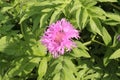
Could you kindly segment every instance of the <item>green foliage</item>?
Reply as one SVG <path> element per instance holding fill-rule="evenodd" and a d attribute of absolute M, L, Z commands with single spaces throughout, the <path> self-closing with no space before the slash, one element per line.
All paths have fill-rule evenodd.
<path fill-rule="evenodd" d="M 0 80 L 120 80 L 120 42 L 117 38 L 118 35 L 120 35 L 120 0 L 0 0 Z M 65 55 L 59 57 L 54 59 L 47 50 L 46 47 L 41 44 L 40 40 L 45 31 L 49 25 L 62 18 L 66 18 L 69 22 L 70 21 L 73 26 L 80 31 L 80 39 L 74 40 L 77 45 L 77 47 L 70 51 L 65 53 Z"/>
<path fill-rule="evenodd" d="M 120 56 L 119 57 L 120 51 L 120 49 L 116 50 L 110 57 L 110 59 L 112 59 L 119 58 Z"/>

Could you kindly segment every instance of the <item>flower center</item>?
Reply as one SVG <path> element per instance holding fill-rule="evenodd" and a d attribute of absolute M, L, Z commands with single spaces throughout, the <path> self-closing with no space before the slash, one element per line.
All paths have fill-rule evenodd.
<path fill-rule="evenodd" d="M 62 40 L 64 36 L 65 35 L 63 31 L 58 31 L 60 32 L 57 32 L 54 40 L 55 42 L 60 43 Z"/>

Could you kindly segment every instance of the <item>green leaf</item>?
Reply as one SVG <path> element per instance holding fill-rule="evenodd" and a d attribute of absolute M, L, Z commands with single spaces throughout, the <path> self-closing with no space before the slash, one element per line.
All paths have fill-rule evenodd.
<path fill-rule="evenodd" d="M 103 61 L 104 65 L 107 66 L 111 60 L 109 58 L 113 52 L 113 50 L 111 49 L 107 49 L 104 56 Z"/>
<path fill-rule="evenodd" d="M 59 1 L 60 0 L 54 0 L 51 2 L 58 5 L 59 4 L 64 4 L 65 3 L 66 4 L 67 2 L 70 3 L 68 2 L 72 0 L 67 1 L 63 0 Z"/>
<path fill-rule="evenodd" d="M 20 38 L 18 36 L 14 36 L 14 38 L 9 36 L 5 36 L 1 38 L 0 41 L 1 42 L 0 45 L 0 52 L 1 52 L 5 54 L 11 56 L 9 55 L 19 56 L 24 55 L 26 52 L 27 47 L 24 46 L 26 45 L 24 41 L 19 40 Z"/>
<path fill-rule="evenodd" d="M 120 15 L 113 13 L 107 13 L 106 16 L 111 19 L 116 21 L 120 22 Z"/>
<path fill-rule="evenodd" d="M 37 1 L 35 4 L 35 6 L 42 6 L 40 7 L 44 6 L 45 7 L 49 5 L 49 6 L 53 4 L 49 1 Z"/>
<path fill-rule="evenodd" d="M 65 57 L 64 60 L 65 65 L 69 70 L 69 72 L 74 73 L 77 71 L 76 67 L 75 66 L 71 60 L 70 59 L 70 58 Z"/>
<path fill-rule="evenodd" d="M 64 78 L 63 80 L 76 80 L 75 75 L 74 77 L 73 72 L 72 74 L 66 66 L 63 68 Z"/>
<path fill-rule="evenodd" d="M 41 58 L 30 58 L 26 56 L 25 58 L 17 58 L 14 60 L 12 65 L 14 66 L 9 68 L 11 69 L 8 71 L 9 78 L 10 77 L 18 76 L 22 75 L 22 76 L 26 75 L 32 71 L 35 66 L 39 63 L 40 59 Z"/>
<path fill-rule="evenodd" d="M 8 6 L 10 7 L 3 7 L 1 11 L 1 12 L 5 13 L 3 12 L 9 11 L 7 10 L 14 8 L 12 7 Z"/>
<path fill-rule="evenodd" d="M 6 32 L 11 30 L 12 29 L 14 25 L 8 24 L 10 25 L 5 25 L 1 27 L 0 28 L 0 33 L 2 33 L 2 34 Z"/>
<path fill-rule="evenodd" d="M 37 42 L 39 43 L 33 46 L 32 46 L 31 50 L 32 48 L 32 54 L 36 56 L 45 56 L 47 51 L 46 47 L 44 46 L 39 42 Z"/>
<path fill-rule="evenodd" d="M 38 29 L 40 21 L 40 18 L 41 16 L 34 15 L 36 16 L 38 16 L 34 18 L 33 21 L 33 26 L 32 30 L 33 32 Z"/>
<path fill-rule="evenodd" d="M 2 76 L 0 74 L 0 80 L 2 80 Z"/>
<path fill-rule="evenodd" d="M 45 74 L 47 70 L 47 58 L 45 57 L 41 60 L 38 70 L 38 76 L 39 74 L 38 80 L 41 80 L 42 78 Z"/>
<path fill-rule="evenodd" d="M 110 19 L 107 19 L 103 22 L 106 24 L 111 26 L 115 26 L 119 24 L 120 24 L 120 22 Z"/>
<path fill-rule="evenodd" d="M 86 0 L 79 0 L 81 3 L 85 8 L 89 8 L 97 4 L 96 0 L 88 0 L 90 1 Z"/>
<path fill-rule="evenodd" d="M 115 59 L 120 57 L 120 49 L 117 50 L 111 55 L 109 59 Z"/>
<path fill-rule="evenodd" d="M 33 69 L 33 68 L 39 64 L 41 58 L 39 57 L 34 57 L 36 58 L 32 58 L 24 69 L 24 73 L 26 74 L 30 73 Z"/>
<path fill-rule="evenodd" d="M 81 30 L 84 29 L 87 21 L 88 15 L 87 10 L 83 8 L 79 8 L 76 13 L 76 20 L 78 25 Z"/>
<path fill-rule="evenodd" d="M 90 26 L 91 30 L 93 33 L 97 33 L 102 36 L 102 26 L 99 20 L 100 19 L 90 17 Z"/>
<path fill-rule="evenodd" d="M 0 52 L 4 52 L 4 50 L 8 45 L 7 40 L 6 42 L 7 38 L 5 35 L 4 37 L 0 38 Z"/>
<path fill-rule="evenodd" d="M 34 13 L 31 9 L 31 11 L 26 12 L 25 16 L 24 14 L 23 16 L 20 20 L 19 24 L 20 24 L 25 20 L 29 18 L 31 16 L 32 16 L 36 14 L 40 14 L 40 12 L 38 11 L 34 11 Z"/>
<path fill-rule="evenodd" d="M 53 74 L 55 74 L 59 72 L 60 72 L 60 71 L 62 68 L 62 63 L 60 61 L 56 66 L 53 72 Z"/>
<path fill-rule="evenodd" d="M 112 40 L 111 36 L 110 35 L 106 29 L 107 28 L 103 27 L 103 31 L 102 32 L 103 36 L 102 37 L 104 41 L 104 42 L 107 46 Z"/>
<path fill-rule="evenodd" d="M 80 16 L 81 8 L 79 8 L 76 13 L 76 18 L 77 24 L 80 28 Z"/>
<path fill-rule="evenodd" d="M 88 49 L 85 45 L 82 45 L 84 44 L 79 41 L 75 41 L 76 44 L 78 48 L 85 50 L 89 50 Z"/>
<path fill-rule="evenodd" d="M 5 19 L 5 16 L 2 13 L 0 13 L 0 21 L 2 20 Z M 1 22 L 0 23 L 1 23 Z"/>
<path fill-rule="evenodd" d="M 50 11 L 49 13 L 46 13 L 41 16 L 40 23 L 40 28 L 42 27 L 46 27 L 44 26 L 47 21 L 47 20 L 51 15 Z"/>
<path fill-rule="evenodd" d="M 72 56 L 77 57 L 85 57 L 90 58 L 90 55 L 89 54 L 86 50 L 75 48 L 73 50 L 74 53 L 71 53 Z"/>
<path fill-rule="evenodd" d="M 86 25 L 88 17 L 88 13 L 86 9 L 84 9 L 82 14 L 81 17 L 82 17 L 81 21 L 81 25 L 82 29 L 84 29 Z"/>
<path fill-rule="evenodd" d="M 83 79 L 83 78 L 88 70 L 88 68 L 85 68 L 79 71 L 77 76 L 78 80 Z"/>
<path fill-rule="evenodd" d="M 79 10 L 82 6 L 79 1 L 80 0 L 76 0 L 73 5 L 73 6 L 70 11 L 70 13 L 72 13 L 77 10 Z"/>
<path fill-rule="evenodd" d="M 51 17 L 50 19 L 50 23 L 48 24 L 51 24 L 55 22 L 58 18 L 61 13 L 61 10 L 58 10 L 54 11 L 54 12 Z"/>
<path fill-rule="evenodd" d="M 105 20 L 106 19 L 106 15 L 105 17 L 106 13 L 102 8 L 98 7 L 94 7 L 96 6 L 89 8 L 88 11 L 89 15 L 91 15 L 93 17 L 99 18 L 103 20 Z"/>
<path fill-rule="evenodd" d="M 61 73 L 57 73 L 57 75 L 56 73 L 53 79 L 54 80 L 60 80 L 61 79 L 60 74 Z"/>
<path fill-rule="evenodd" d="M 119 2 L 116 0 L 97 0 L 100 2 Z"/>

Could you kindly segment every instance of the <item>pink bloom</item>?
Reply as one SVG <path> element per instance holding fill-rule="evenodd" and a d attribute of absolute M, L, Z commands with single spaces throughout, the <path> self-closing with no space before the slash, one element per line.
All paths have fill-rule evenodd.
<path fill-rule="evenodd" d="M 72 38 L 74 38 L 78 39 L 79 37 L 79 31 L 75 29 L 74 28 L 67 20 L 66 22 L 66 18 L 65 20 L 64 18 L 60 20 L 55 23 L 51 24 L 48 28 L 44 35 L 43 36 L 41 40 L 42 44 L 46 46 L 48 50 L 52 55 L 54 58 L 59 57 L 59 56 L 64 54 L 66 52 L 64 51 L 69 51 L 74 47 L 76 47 L 75 43 L 72 41 Z"/>

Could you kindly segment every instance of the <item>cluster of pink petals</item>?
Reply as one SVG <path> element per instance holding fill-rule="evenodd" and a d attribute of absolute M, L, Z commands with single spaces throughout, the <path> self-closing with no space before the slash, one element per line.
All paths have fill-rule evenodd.
<path fill-rule="evenodd" d="M 69 51 L 74 47 L 76 47 L 75 43 L 73 42 L 72 38 L 74 38 L 78 39 L 79 37 L 79 31 L 75 29 L 74 28 L 67 20 L 63 18 L 63 19 L 60 20 L 55 23 L 51 24 L 48 28 L 46 32 L 44 34 L 41 40 L 42 44 L 44 44 L 47 48 L 50 53 L 51 53 L 54 58 L 59 57 L 59 56 L 64 54 L 66 52 L 64 51 Z"/>

